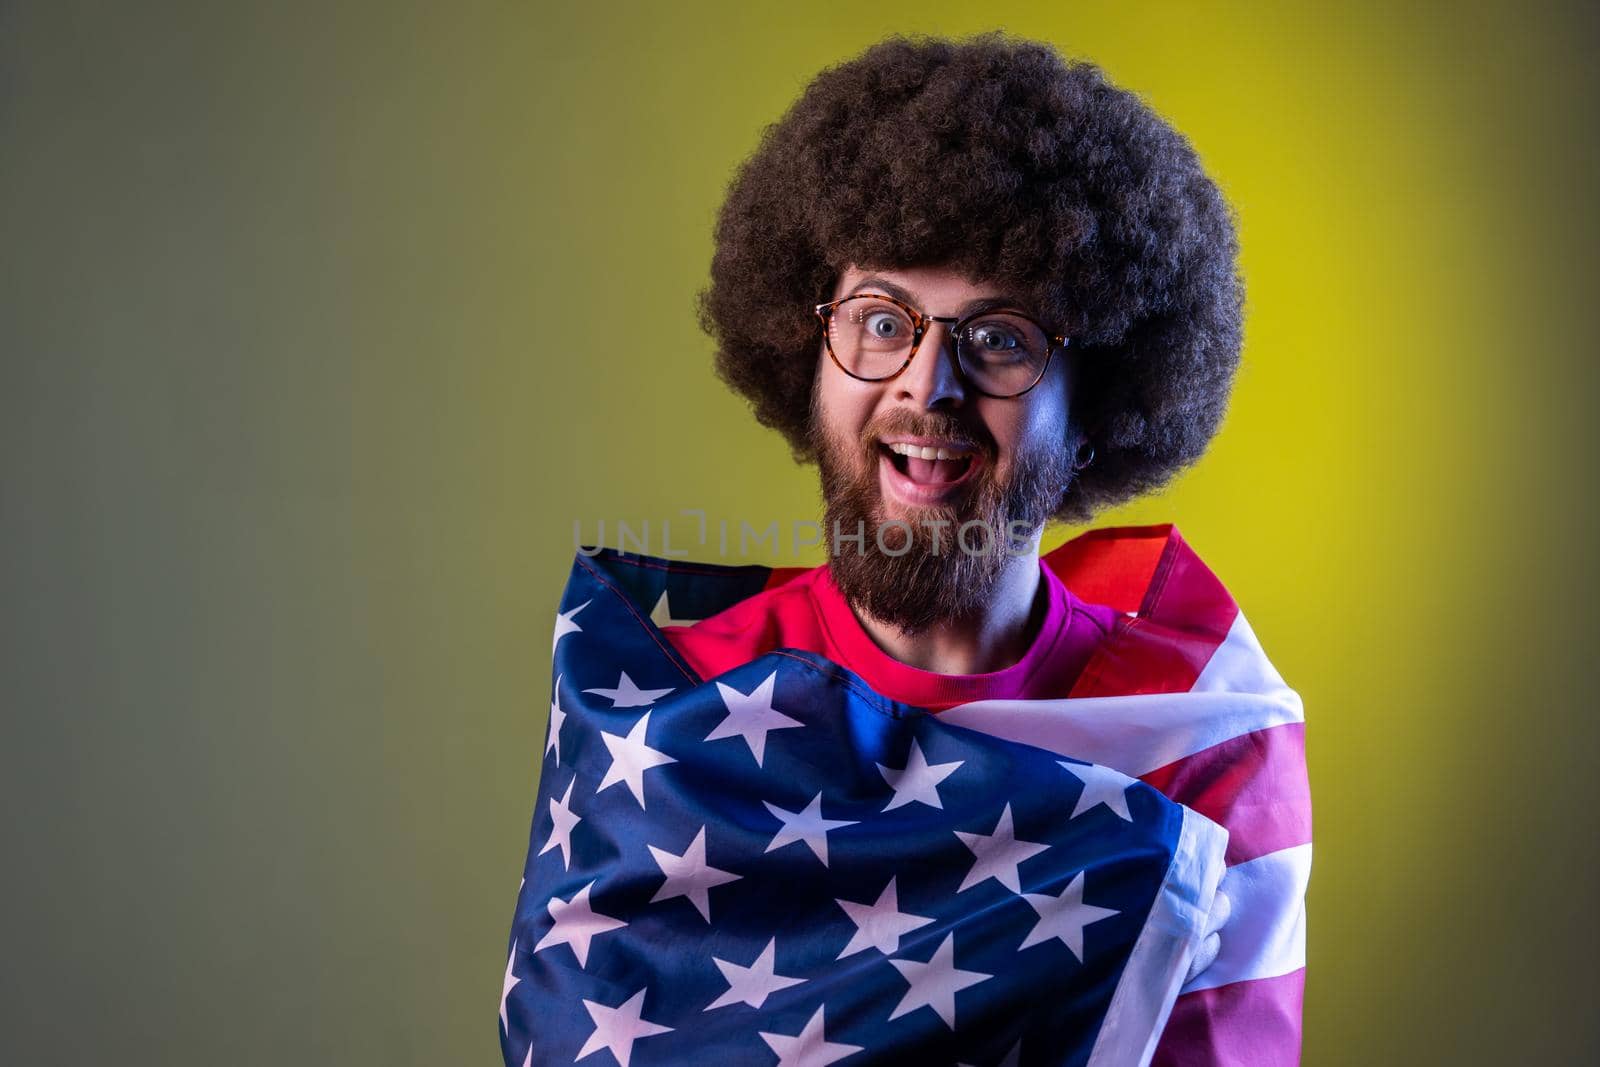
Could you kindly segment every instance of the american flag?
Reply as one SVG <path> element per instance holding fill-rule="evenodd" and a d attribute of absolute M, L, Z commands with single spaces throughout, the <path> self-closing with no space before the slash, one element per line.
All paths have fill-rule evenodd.
<path fill-rule="evenodd" d="M 1225 987 L 1262 956 L 1260 930 L 1218 943 L 1218 923 L 1286 889 L 1280 871 L 1251 871 L 1226 894 L 1237 839 L 1199 805 L 1175 802 L 1166 786 L 1186 774 L 1215 786 L 1219 771 L 1197 772 L 1196 756 L 1299 717 L 1299 701 L 1264 660 L 1237 611 L 1217 641 L 1162 626 L 1159 598 L 1145 597 L 1135 663 L 1116 657 L 1091 663 L 1101 693 L 1136 684 L 1150 691 L 1052 701 L 980 702 L 934 714 L 887 699 L 823 656 L 781 648 L 707 681 L 696 677 L 650 619 L 669 596 L 676 611 L 702 618 L 753 594 L 774 578 L 770 568 L 711 566 L 604 550 L 577 556 L 556 623 L 550 723 L 528 856 L 509 942 L 498 1020 L 505 1063 L 783 1063 L 1149 1064 L 1184 995 Z M 1303 947 L 1303 911 L 1296 925 L 1270 919 L 1274 965 Z M 1109 587 L 1079 595 L 1127 596 Z M 1182 689 L 1172 679 L 1199 666 Z"/>

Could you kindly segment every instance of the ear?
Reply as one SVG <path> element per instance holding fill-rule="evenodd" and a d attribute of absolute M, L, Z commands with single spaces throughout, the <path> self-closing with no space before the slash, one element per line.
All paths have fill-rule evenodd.
<path fill-rule="evenodd" d="M 1074 404 L 1073 410 L 1069 411 L 1070 438 L 1069 442 L 1072 453 L 1076 456 L 1081 450 L 1092 445 L 1099 439 L 1104 420 L 1099 418 L 1094 425 L 1085 425 L 1078 417 L 1076 409 L 1078 405 Z"/>

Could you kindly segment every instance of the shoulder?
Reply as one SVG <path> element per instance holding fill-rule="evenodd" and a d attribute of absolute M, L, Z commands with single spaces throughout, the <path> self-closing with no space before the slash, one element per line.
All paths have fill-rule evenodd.
<path fill-rule="evenodd" d="M 1166 762 L 1143 771 L 1142 780 L 1229 829 L 1228 864 L 1232 865 L 1275 854 L 1298 857 L 1311 841 L 1311 795 L 1306 767 L 1304 710 L 1300 694 L 1283 679 L 1230 591 L 1173 525 L 1097 530 L 1065 546 L 1058 562 L 1071 589 L 1096 591 L 1120 617 L 1088 696 L 1146 695 L 1167 730 L 1179 739 Z"/>
<path fill-rule="evenodd" d="M 1116 630 L 1120 613 L 1110 606 L 1085 599 L 1064 582 L 1057 573 L 1041 561 L 1044 580 L 1051 584 L 1053 597 L 1058 597 L 1066 610 L 1067 625 L 1073 636 L 1098 642 L 1106 639 Z"/>
<path fill-rule="evenodd" d="M 1187 629 L 1224 633 L 1238 609 L 1231 595 L 1173 523 L 1103 527 L 1085 531 L 1044 555 L 1041 561 L 1084 601 L 1108 606 L 1117 614 L 1161 621 Z"/>

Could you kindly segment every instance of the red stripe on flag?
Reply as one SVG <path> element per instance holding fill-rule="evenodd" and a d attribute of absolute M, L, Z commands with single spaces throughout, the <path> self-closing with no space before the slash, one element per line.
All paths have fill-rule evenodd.
<path fill-rule="evenodd" d="M 1272 978 L 1246 980 L 1179 995 L 1153 1056 L 1152 1067 L 1216 1067 L 1236 1064 L 1254 1067 L 1297 1067 L 1301 1057 L 1301 1025 L 1305 968 Z"/>
<path fill-rule="evenodd" d="M 1069 695 L 1073 697 L 1123 696 L 1189 692 L 1223 639 L 1207 633 L 1188 632 L 1138 619 L 1119 617 L 1116 629 L 1098 646 Z"/>
<path fill-rule="evenodd" d="M 1141 527 L 1114 527 L 1089 531 L 1042 557 L 1072 591 L 1086 600 L 1107 604 L 1122 612 L 1117 629 L 1103 642 L 1080 676 L 1070 695 L 1087 697 L 1189 691 L 1231 627 L 1240 610 L 1224 586 L 1194 552 L 1172 523 Z M 1137 609 L 1137 619 L 1124 614 Z"/>
<path fill-rule="evenodd" d="M 1105 604 L 1122 613 L 1138 611 L 1143 603 L 1154 575 L 1176 532 L 1172 523 L 1146 526 L 1107 527 L 1088 531 L 1045 554 L 1042 558 L 1074 593 L 1087 602 Z"/>
<path fill-rule="evenodd" d="M 1193 809 L 1225 827 L 1230 833 L 1225 862 L 1229 867 L 1286 848 L 1311 842 L 1311 800 L 1305 762 L 1303 722 L 1293 722 L 1246 733 L 1147 773 L 1140 778 L 1170 798 Z"/>

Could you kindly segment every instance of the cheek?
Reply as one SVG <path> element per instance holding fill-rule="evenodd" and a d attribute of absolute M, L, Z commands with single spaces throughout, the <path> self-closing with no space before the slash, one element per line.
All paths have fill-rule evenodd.
<path fill-rule="evenodd" d="M 833 432 L 859 436 L 873 415 L 881 398 L 883 390 L 852 379 L 838 370 L 824 353 L 818 365 L 818 370 L 813 382 L 813 409 L 826 420 L 824 424 L 832 428 Z"/>
<path fill-rule="evenodd" d="M 1038 395 L 1028 394 L 1034 402 L 1030 407 L 1026 431 L 1027 448 L 1060 448 L 1065 440 L 1069 426 L 1069 399 L 1066 381 L 1057 368 L 1035 391 Z"/>
<path fill-rule="evenodd" d="M 1060 448 L 1066 436 L 1067 425 L 1065 413 L 1059 406 L 1053 406 L 1039 413 L 1029 424 L 1027 432 L 1028 448 L 1035 450 L 1045 448 Z"/>
<path fill-rule="evenodd" d="M 822 367 L 813 384 L 811 415 L 819 431 L 836 443 L 850 444 L 859 438 L 865 423 L 865 408 L 861 397 L 838 379 L 843 376 L 828 373 L 828 368 Z"/>
<path fill-rule="evenodd" d="M 1002 467 L 1008 469 L 1017 455 L 1034 455 L 1062 448 L 1067 429 L 1064 399 L 1053 393 L 1033 398 L 1036 402 L 1002 411 L 988 422 L 1002 455 Z"/>

